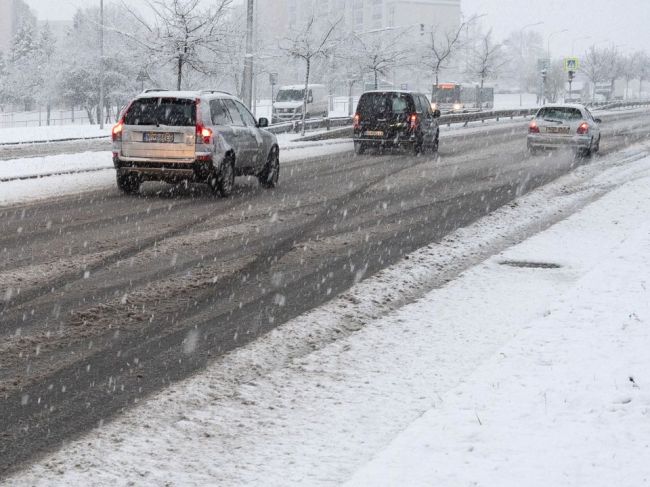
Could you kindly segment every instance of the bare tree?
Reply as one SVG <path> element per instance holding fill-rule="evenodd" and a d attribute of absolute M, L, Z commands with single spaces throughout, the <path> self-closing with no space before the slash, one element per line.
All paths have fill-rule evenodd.
<path fill-rule="evenodd" d="M 492 39 L 492 29 L 485 34 L 481 36 L 479 44 L 473 51 L 470 58 L 469 73 L 472 77 L 480 80 L 480 88 L 483 89 L 486 80 L 496 78 L 502 68 L 506 63 L 502 50 L 502 45 L 495 43 Z"/>
<path fill-rule="evenodd" d="M 620 75 L 621 59 L 619 52 L 614 48 L 597 49 L 594 45 L 585 54 L 583 63 L 581 69 L 595 88 L 598 83 L 610 82 L 611 86 L 611 91 L 613 94 L 614 84 Z"/>
<path fill-rule="evenodd" d="M 154 20 L 150 21 L 127 5 L 123 0 L 122 4 L 140 25 L 140 32 L 121 32 L 128 38 L 143 47 L 152 54 L 166 61 L 174 63 L 177 81 L 176 85 L 178 90 L 182 89 L 185 69 L 190 68 L 201 73 L 208 73 L 209 69 L 204 62 L 206 52 L 220 54 L 224 52 L 223 40 L 225 39 L 223 24 L 233 0 L 214 0 L 209 8 L 203 8 L 201 0 L 145 0 L 152 12 Z"/>
<path fill-rule="evenodd" d="M 625 100 L 629 99 L 629 87 L 631 80 L 638 79 L 639 75 L 640 67 L 638 63 L 639 59 L 633 55 L 628 56 L 623 56 L 620 65 L 621 69 L 620 73 L 622 78 L 626 81 L 625 96 Z"/>
<path fill-rule="evenodd" d="M 304 62 L 305 68 L 305 84 L 303 100 L 302 117 L 302 128 L 301 133 L 304 137 L 305 131 L 305 123 L 309 93 L 309 84 L 312 66 L 313 62 L 319 59 L 325 58 L 332 53 L 335 48 L 336 44 L 334 37 L 335 30 L 340 22 L 331 23 L 323 29 L 318 28 L 315 16 L 313 14 L 301 29 L 293 32 L 291 36 L 284 39 L 280 45 L 280 49 L 291 57 Z"/>
<path fill-rule="evenodd" d="M 424 58 L 424 63 L 432 70 L 435 80 L 435 85 L 439 85 L 439 76 L 443 69 L 447 68 L 449 63 L 458 50 L 461 46 L 461 34 L 471 23 L 475 22 L 476 18 L 475 16 L 461 23 L 457 28 L 446 31 L 442 31 L 435 27 L 431 30 L 429 43 Z"/>
<path fill-rule="evenodd" d="M 353 63 L 357 65 L 362 74 L 371 73 L 374 83 L 374 89 L 378 88 L 380 76 L 387 76 L 391 70 L 397 67 L 404 66 L 408 60 L 408 56 L 411 50 L 405 44 L 404 39 L 405 33 L 403 32 L 393 35 L 378 32 L 372 34 L 365 40 L 359 35 L 354 35 L 350 40 L 350 45 L 353 46 L 348 57 Z"/>
<path fill-rule="evenodd" d="M 639 52 L 634 55 L 637 59 L 638 65 L 639 93 L 641 98 L 643 91 L 643 83 L 650 79 L 650 56 L 645 52 Z"/>

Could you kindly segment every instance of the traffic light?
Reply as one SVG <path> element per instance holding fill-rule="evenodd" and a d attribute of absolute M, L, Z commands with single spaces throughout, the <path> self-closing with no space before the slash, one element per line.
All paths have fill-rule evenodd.
<path fill-rule="evenodd" d="M 572 70 L 568 71 L 568 76 L 569 82 L 573 82 L 573 81 L 575 77 L 575 71 L 570 71 Z"/>
<path fill-rule="evenodd" d="M 546 69 L 543 69 L 541 72 L 542 81 L 545 83 L 547 79 L 548 73 Z"/>

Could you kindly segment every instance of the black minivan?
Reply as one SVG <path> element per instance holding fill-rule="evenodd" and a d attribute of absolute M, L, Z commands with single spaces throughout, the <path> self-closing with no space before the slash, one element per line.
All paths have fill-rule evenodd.
<path fill-rule="evenodd" d="M 359 101 L 354 119 L 354 145 L 356 154 L 363 154 L 368 147 L 390 147 L 407 148 L 411 153 L 416 154 L 427 151 L 436 152 L 439 144 L 439 123 L 440 111 L 432 109 L 430 102 L 424 94 L 406 91 L 370 91 L 363 94 Z"/>

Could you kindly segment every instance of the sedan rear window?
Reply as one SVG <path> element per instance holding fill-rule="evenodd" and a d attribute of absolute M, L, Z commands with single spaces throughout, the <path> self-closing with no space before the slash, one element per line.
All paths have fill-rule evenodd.
<path fill-rule="evenodd" d="M 393 115 L 398 115 L 413 112 L 414 108 L 410 95 L 402 93 L 366 93 L 360 98 L 358 109 L 360 116 L 364 117 L 371 117 Z"/>
<path fill-rule="evenodd" d="M 580 110 L 576 108 L 564 107 L 547 107 L 541 109 L 536 117 L 544 120 L 565 121 L 579 120 L 583 118 L 582 114 Z"/>
<path fill-rule="evenodd" d="M 146 126 L 153 125 L 158 126 L 162 125 L 169 126 L 192 126 L 196 125 L 196 101 L 188 99 L 166 98 L 144 98 L 135 101 L 129 108 L 125 117 L 125 125 Z"/>

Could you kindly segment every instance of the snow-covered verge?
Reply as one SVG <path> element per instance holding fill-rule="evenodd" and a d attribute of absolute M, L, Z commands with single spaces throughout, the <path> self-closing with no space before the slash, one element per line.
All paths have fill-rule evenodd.
<path fill-rule="evenodd" d="M 0 144 L 17 144 L 31 142 L 47 142 L 74 139 L 109 137 L 111 126 L 106 126 L 103 130 L 97 125 L 67 125 L 65 126 L 51 126 L 29 127 L 5 128 L 0 129 Z"/>
<path fill-rule="evenodd" d="M 650 160 L 645 146 L 588 165 L 432 245 L 415 252 L 400 263 L 360 283 L 345 295 L 276 329 L 267 336 L 220 359 L 201 374 L 177 384 L 7 480 L 8 485 L 278 485 L 441 485 L 644 485 L 650 473 L 647 464 L 649 425 L 650 341 L 648 293 L 650 230 Z M 558 264 L 559 268 L 519 268 L 501 264 L 507 261 Z M 512 248 L 514 242 L 543 230 L 540 234 Z M 567 215 L 590 203 L 584 210 L 566 219 Z"/>

